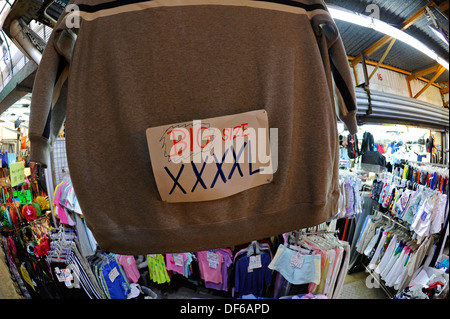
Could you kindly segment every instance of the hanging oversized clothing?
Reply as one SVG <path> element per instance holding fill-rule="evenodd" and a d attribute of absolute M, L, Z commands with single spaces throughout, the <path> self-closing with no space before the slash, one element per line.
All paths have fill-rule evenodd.
<path fill-rule="evenodd" d="M 144 254 L 206 250 L 240 244 L 301 228 L 317 225 L 329 219 L 337 210 L 339 193 L 338 176 L 339 147 L 336 117 L 340 118 L 352 134 L 356 134 L 356 99 L 347 57 L 337 28 L 323 1 L 178 0 L 136 1 L 74 0 L 77 10 L 61 16 L 47 44 L 34 83 L 30 120 L 31 160 L 46 165 L 50 148 L 65 119 L 67 154 L 71 177 L 83 214 L 101 249 L 120 254 Z M 178 173 L 164 171 L 163 166 L 151 161 L 146 133 L 150 128 L 234 115 L 237 125 L 245 127 L 247 123 L 238 123 L 240 115 L 255 111 L 263 112 L 268 127 L 277 129 L 278 170 L 262 185 L 248 188 L 236 194 L 213 200 L 182 202 L 183 196 L 202 191 L 207 197 L 213 186 L 238 179 L 247 180 L 256 169 L 242 165 L 226 170 L 217 163 L 209 163 L 205 169 L 217 170 L 217 174 L 205 177 L 199 164 L 177 165 Z M 182 199 L 176 203 L 163 201 L 155 175 L 156 168 L 173 187 L 168 196 L 174 193 Z M 192 185 L 180 182 L 188 174 L 199 182 Z M 156 143 L 149 146 L 160 149 L 165 145 Z"/>

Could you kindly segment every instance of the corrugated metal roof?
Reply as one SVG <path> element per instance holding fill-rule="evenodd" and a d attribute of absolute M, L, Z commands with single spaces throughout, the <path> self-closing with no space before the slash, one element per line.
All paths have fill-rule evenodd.
<path fill-rule="evenodd" d="M 330 4 L 344 8 L 365 15 L 370 15 L 372 12 L 369 5 L 377 5 L 379 9 L 379 19 L 401 29 L 402 23 L 432 1 L 422 0 L 407 1 L 403 0 L 325 0 L 325 4 Z M 358 56 L 364 51 L 374 44 L 383 37 L 383 34 L 371 29 L 366 28 L 342 21 L 336 20 L 345 47 L 348 55 L 352 57 Z M 435 65 L 435 61 L 419 51 L 397 40 L 383 62 L 384 64 L 402 69 L 407 71 L 414 72 Z M 437 37 L 430 28 L 431 22 L 425 15 L 404 31 L 422 42 L 443 58 L 448 61 L 449 57 L 449 46 Z M 445 12 L 441 12 L 435 6 L 432 11 L 439 22 L 443 24 L 448 32 L 448 8 Z M 378 62 L 388 46 L 385 45 L 366 59 Z M 449 81 L 449 72 L 445 71 L 436 82 Z M 436 0 L 435 3 L 439 5 L 449 0 Z M 432 78 L 433 74 L 425 77 Z"/>

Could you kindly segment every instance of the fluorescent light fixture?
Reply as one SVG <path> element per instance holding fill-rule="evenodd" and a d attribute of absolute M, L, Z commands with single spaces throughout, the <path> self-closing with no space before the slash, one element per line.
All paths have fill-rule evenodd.
<path fill-rule="evenodd" d="M 0 127 L 6 130 L 19 135 L 21 136 L 24 135 L 20 132 L 10 128 L 3 125 L 0 125 Z"/>
<path fill-rule="evenodd" d="M 437 55 L 436 53 L 421 42 L 405 32 L 386 23 L 380 20 L 338 7 L 332 5 L 328 5 L 329 12 L 334 19 L 340 20 L 359 25 L 363 27 L 370 28 L 403 42 L 413 47 L 436 61 L 448 70 L 449 70 L 449 63 Z"/>
<path fill-rule="evenodd" d="M 442 32 L 441 32 L 432 26 L 429 26 L 429 28 L 433 31 L 436 36 L 446 44 L 449 45 L 449 43 L 448 39 L 444 36 Z"/>

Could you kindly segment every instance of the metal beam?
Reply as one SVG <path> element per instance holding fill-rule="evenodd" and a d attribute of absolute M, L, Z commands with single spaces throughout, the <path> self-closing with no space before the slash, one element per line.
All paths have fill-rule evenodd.
<path fill-rule="evenodd" d="M 446 70 L 444 67 L 440 66 L 439 70 L 436 73 L 430 81 L 414 96 L 414 98 L 418 98 L 431 84 L 435 82 L 440 75 Z"/>
<path fill-rule="evenodd" d="M 440 89 L 440 93 L 443 94 L 449 93 L 449 87 L 445 87 L 447 88 L 442 88 Z"/>

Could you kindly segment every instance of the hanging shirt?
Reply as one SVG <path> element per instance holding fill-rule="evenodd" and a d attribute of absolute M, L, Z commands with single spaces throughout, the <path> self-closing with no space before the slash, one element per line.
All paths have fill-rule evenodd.
<path fill-rule="evenodd" d="M 436 199 L 429 196 L 423 203 L 420 207 L 416 215 L 413 223 L 411 227 L 418 236 L 420 243 L 420 238 L 422 238 L 429 235 L 430 230 L 432 213 Z"/>
<path fill-rule="evenodd" d="M 268 267 L 271 261 L 270 255 L 266 253 L 263 253 L 258 256 L 260 256 L 261 266 L 253 269 L 249 270 L 250 259 L 251 258 L 245 255 L 238 259 L 235 266 L 235 290 L 241 298 L 243 295 L 252 294 L 259 297 L 262 297 L 265 290 L 268 285 L 270 285 L 272 277 L 272 271 Z"/>
<path fill-rule="evenodd" d="M 61 223 L 64 224 L 69 225 L 69 219 L 64 209 L 65 208 L 61 206 L 60 202 L 60 198 L 64 188 L 67 184 L 64 182 L 60 184 L 59 184 L 56 190 L 55 191 L 54 201 L 53 202 L 56 209 L 57 215 L 60 220 Z"/>
<path fill-rule="evenodd" d="M 229 253 L 225 252 L 221 250 L 216 251 L 220 253 L 223 255 L 224 261 L 221 268 L 222 279 L 222 283 L 217 284 L 207 281 L 205 283 L 205 287 L 211 289 L 219 290 L 228 291 L 228 277 L 229 279 L 228 272 L 229 268 L 232 264 L 231 252 Z"/>
<path fill-rule="evenodd" d="M 120 264 L 123 268 L 125 272 L 127 278 L 130 282 L 137 283 L 140 277 L 140 274 L 133 256 L 125 255 L 118 255 L 118 260 Z"/>
<path fill-rule="evenodd" d="M 222 273 L 222 265 L 224 261 L 224 257 L 220 252 L 216 251 L 201 251 L 197 253 L 197 259 L 199 266 L 201 276 L 204 281 L 219 284 L 223 282 Z"/>
<path fill-rule="evenodd" d="M 447 203 L 447 195 L 445 194 L 440 194 L 436 202 L 434 207 L 433 212 L 435 212 L 432 217 L 432 223 L 430 229 L 430 234 L 432 234 L 439 233 L 441 230 L 446 216 L 445 212 L 445 208 Z"/>
<path fill-rule="evenodd" d="M 173 271 L 182 275 L 185 276 L 185 263 L 186 263 L 188 259 L 187 255 L 183 253 L 178 253 L 180 254 L 166 254 L 166 266 L 168 271 Z"/>
<path fill-rule="evenodd" d="M 158 254 L 154 255 L 147 255 L 147 260 L 149 271 L 149 275 L 151 280 L 156 283 L 161 284 L 168 282 L 172 281 L 171 280 L 167 272 L 166 266 L 164 260 L 164 258 L 162 254 Z"/>

